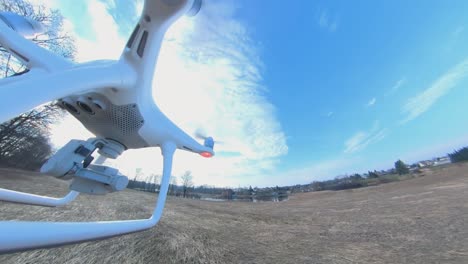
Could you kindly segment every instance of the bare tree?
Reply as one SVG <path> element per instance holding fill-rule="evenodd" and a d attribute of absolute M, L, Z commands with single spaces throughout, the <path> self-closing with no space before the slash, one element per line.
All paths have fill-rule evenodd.
<path fill-rule="evenodd" d="M 173 176 L 171 176 L 170 179 L 169 190 L 169 194 L 170 192 L 173 196 L 175 194 L 175 190 L 177 185 L 177 177 Z"/>
<path fill-rule="evenodd" d="M 153 179 L 152 180 L 152 184 L 153 182 L 154 186 L 153 190 L 160 189 L 160 185 L 161 175 L 156 174 L 152 174 Z"/>
<path fill-rule="evenodd" d="M 186 171 L 181 177 L 183 188 L 183 195 L 184 199 L 187 195 L 187 191 L 188 193 L 189 188 L 193 187 L 193 176 L 192 176 L 190 171 Z"/>
<path fill-rule="evenodd" d="M 52 150 L 49 144 L 49 126 L 61 116 L 61 111 L 55 104 L 48 104 L 18 116 L 0 125 L 0 165 L 12 166 L 33 169 L 39 167 L 47 157 L 51 155 Z M 33 5 L 25 0 L 0 0 L 0 11 L 8 11 L 16 13 L 23 16 L 31 18 L 42 23 L 47 30 L 32 40 L 37 44 L 67 58 L 72 59 L 75 52 L 75 48 L 71 37 L 63 32 L 63 18 L 58 10 L 54 10 L 48 9 L 43 6 Z M 6 78 L 15 78 L 14 76 L 28 70 L 25 66 L 4 48 L 0 46 L 0 75 Z"/>
<path fill-rule="evenodd" d="M 35 20 L 41 23 L 44 27 L 46 29 L 44 33 L 37 35 L 32 41 L 41 46 L 48 49 L 57 54 L 69 59 L 74 59 L 75 50 L 74 41 L 72 37 L 63 31 L 63 17 L 58 10 L 49 9 L 41 5 L 34 5 L 26 0 L 17 0 L 13 1 L 9 0 L 0 0 L 0 11 L 9 11 Z M 26 70 L 25 66 L 13 56 L 8 51 L 2 47 L 0 47 L 0 69 L 4 77 L 12 76 Z"/>
<path fill-rule="evenodd" d="M 52 118 L 58 115 L 56 108 L 46 105 L 41 108 L 41 111 L 35 110 L 23 114 L 0 125 L 0 164 L 30 169 L 34 169 L 40 166 L 48 157 L 52 151 L 49 142 L 49 132 L 47 128 L 50 123 L 52 123 Z"/>
<path fill-rule="evenodd" d="M 151 174 L 146 177 L 145 189 L 146 191 L 155 192 L 158 185 L 157 183 L 159 182 L 159 175 L 153 174 Z"/>

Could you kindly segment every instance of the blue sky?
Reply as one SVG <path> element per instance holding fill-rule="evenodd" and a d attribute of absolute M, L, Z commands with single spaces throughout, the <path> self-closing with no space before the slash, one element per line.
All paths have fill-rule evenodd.
<path fill-rule="evenodd" d="M 211 184 L 220 186 L 271 185 L 287 185 L 331 178 L 342 174 L 390 168 L 396 159 L 412 162 L 442 154 L 468 144 L 468 124 L 464 108 L 468 92 L 468 23 L 467 1 L 312 1 L 211 1 L 205 1 L 202 11 L 194 18 L 184 18 L 171 28 L 166 37 L 156 72 L 155 97 L 162 110 L 189 133 L 200 127 L 226 144 L 217 146 L 217 157 L 207 161 L 182 153 L 174 174 L 180 174 L 185 170 L 192 170 L 196 184 Z M 102 58 L 117 59 L 142 7 L 142 1 L 113 0 L 62 1 L 54 0 L 46 3 L 61 10 L 67 21 L 65 26 L 77 39 L 79 61 Z M 130 152 L 115 163 L 130 175 L 139 166 L 149 173 L 160 169 L 150 157 L 160 155 L 156 150 Z M 58 146 L 74 135 L 84 136 L 78 125 L 69 119 L 55 129 L 54 140 Z"/>

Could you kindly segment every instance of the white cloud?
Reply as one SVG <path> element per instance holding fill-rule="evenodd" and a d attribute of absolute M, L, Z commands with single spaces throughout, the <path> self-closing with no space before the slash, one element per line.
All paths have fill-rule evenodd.
<path fill-rule="evenodd" d="M 234 5 L 227 2 L 209 2 L 194 19 L 181 19 L 166 35 L 167 40 L 161 52 L 155 85 L 156 99 L 162 110 L 186 131 L 190 133 L 200 127 L 226 144 L 217 146 L 218 151 L 240 152 L 238 157 L 218 157 L 212 162 L 219 162 L 224 166 L 210 169 L 210 165 L 198 169 L 201 173 L 195 173 L 212 179 L 219 177 L 234 179 L 242 175 L 256 176 L 267 173 L 275 169 L 279 157 L 287 153 L 286 139 L 280 124 L 276 119 L 274 106 L 266 100 L 263 94 L 266 88 L 262 84 L 262 64 L 254 43 L 244 25 L 233 18 L 236 11 Z M 193 168 L 197 167 L 198 156 L 187 157 L 187 161 Z"/>
<path fill-rule="evenodd" d="M 339 25 L 339 16 L 335 14 L 336 15 L 330 15 L 328 11 L 325 9 L 320 9 L 317 16 L 317 22 L 320 27 L 330 32 L 335 32 L 337 29 Z"/>
<path fill-rule="evenodd" d="M 370 107 L 374 105 L 375 105 L 376 101 L 376 99 L 374 96 L 373 98 L 369 100 L 369 101 L 366 105 L 366 107 Z"/>
<path fill-rule="evenodd" d="M 279 162 L 279 158 L 287 153 L 286 137 L 275 115 L 275 108 L 266 98 L 264 94 L 267 89 L 262 83 L 262 62 L 246 27 L 234 18 L 236 10 L 234 2 L 206 2 L 200 13 L 194 18 L 182 18 L 167 32 L 159 58 L 154 83 L 155 99 L 158 105 L 173 121 L 190 134 L 201 127 L 210 135 L 226 143 L 214 147 L 219 154 L 212 159 L 204 159 L 194 154 L 181 151 L 177 152 L 173 175 L 180 175 L 186 170 L 192 170 L 196 184 L 215 184 L 220 186 L 246 184 L 251 180 L 246 177 L 257 177 L 275 170 Z M 88 6 L 88 13 L 83 15 L 83 19 L 89 20 L 96 39 L 84 39 L 79 36 L 77 41 L 78 57 L 80 61 L 105 58 L 118 58 L 127 37 L 119 35 L 117 25 L 104 4 L 93 0 Z M 149 173 L 159 173 L 161 161 L 158 149 L 146 149 L 126 152 L 115 164 L 131 177 L 138 167 Z M 67 133 L 65 127 L 55 130 L 60 139 Z M 223 152 L 238 153 L 238 155 L 222 155 Z"/>
<path fill-rule="evenodd" d="M 75 36 L 76 40 L 75 42 L 77 49 L 76 61 L 81 62 L 102 59 L 118 59 L 123 49 L 126 39 L 127 38 L 118 34 L 118 24 L 109 13 L 107 4 L 97 1 L 89 1 L 87 6 L 89 29 L 95 38 L 93 39 L 87 39 L 80 36 Z"/>
<path fill-rule="evenodd" d="M 116 5 L 115 0 L 104 0 L 106 1 L 102 1 L 109 10 L 111 9 L 115 9 L 116 7 Z"/>
<path fill-rule="evenodd" d="M 139 17 L 141 15 L 143 8 L 144 2 L 141 0 L 137 1 L 136 0 L 135 6 L 136 4 L 135 9 L 135 16 Z"/>
<path fill-rule="evenodd" d="M 87 9 L 85 14 L 80 14 L 81 21 L 72 21 L 66 17 L 64 19 L 64 30 L 68 32 L 75 40 L 76 52 L 75 61 L 82 62 L 101 59 L 118 59 L 123 49 L 127 36 L 122 36 L 118 34 L 119 25 L 109 13 L 109 9 L 115 9 L 116 5 L 114 0 L 99 1 L 95 0 L 86 0 Z M 59 4 L 59 0 L 33 0 L 33 4 L 40 4 L 52 9 L 60 9 L 64 4 Z M 92 36 L 92 39 L 78 35 L 75 29 L 79 26 L 87 26 L 88 36 Z"/>
<path fill-rule="evenodd" d="M 331 111 L 327 113 L 327 117 L 331 117 L 334 113 L 335 112 Z"/>
<path fill-rule="evenodd" d="M 60 123 L 57 123 L 51 126 L 51 130 L 52 132 L 51 137 L 51 141 L 56 148 L 60 147 L 66 144 L 72 139 L 86 139 L 94 136 L 87 130 L 86 130 L 82 124 L 74 118 L 68 114 Z"/>
<path fill-rule="evenodd" d="M 462 79 L 466 77 L 468 73 L 468 59 L 466 59 L 455 66 L 448 71 L 437 79 L 431 86 L 419 94 L 413 97 L 408 99 L 401 109 L 402 114 L 407 115 L 400 123 L 403 124 L 412 120 L 416 118 L 430 109 L 440 98 L 446 94 L 459 83 Z"/>
<path fill-rule="evenodd" d="M 345 146 L 344 153 L 354 153 L 364 149 L 369 145 L 380 141 L 384 139 L 388 135 L 389 131 L 387 128 L 380 128 L 380 125 L 378 121 L 375 121 L 372 127 L 369 131 L 359 131 L 355 133 L 355 134 L 345 141 Z"/>
<path fill-rule="evenodd" d="M 386 96 L 386 97 L 392 94 L 393 94 L 399 90 L 402 85 L 406 83 L 406 78 L 404 77 L 402 78 L 395 83 L 396 84 L 392 86 L 388 92 L 386 92 L 384 96 Z"/>

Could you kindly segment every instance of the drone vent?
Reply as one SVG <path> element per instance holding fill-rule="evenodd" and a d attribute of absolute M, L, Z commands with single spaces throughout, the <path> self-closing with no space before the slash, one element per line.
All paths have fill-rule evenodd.
<path fill-rule="evenodd" d="M 121 106 L 113 105 L 111 109 L 107 113 L 109 114 L 109 118 L 115 126 L 119 128 L 124 136 L 130 135 L 139 130 L 139 129 L 143 124 L 143 120 L 140 114 L 136 105 L 132 104 L 128 105 L 123 105 Z"/>
<path fill-rule="evenodd" d="M 112 103 L 108 98 L 101 94 L 93 93 L 88 94 L 72 96 L 62 99 L 61 106 L 71 113 L 90 131 L 98 137 L 102 138 L 111 139 L 121 143 L 128 148 L 142 148 L 149 145 L 143 140 L 139 134 L 139 131 L 143 125 L 144 120 L 140 112 L 137 104 L 133 104 L 117 105 Z M 78 107 L 75 103 L 78 101 L 86 102 L 88 107 L 94 114 L 91 114 L 81 107 Z"/>
<path fill-rule="evenodd" d="M 140 27 L 139 23 L 135 28 L 130 37 L 127 43 L 127 48 L 131 48 L 132 45 L 135 39 Z"/>
<path fill-rule="evenodd" d="M 148 32 L 146 31 L 144 31 L 139 43 L 138 46 L 137 50 L 137 54 L 141 57 L 143 57 L 144 50 L 146 45 L 148 34 Z"/>

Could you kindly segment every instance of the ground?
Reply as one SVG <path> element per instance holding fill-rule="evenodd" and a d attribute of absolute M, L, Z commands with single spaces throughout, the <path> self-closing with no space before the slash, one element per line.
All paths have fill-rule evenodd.
<path fill-rule="evenodd" d="M 327 191 L 292 195 L 288 201 L 252 203 L 242 202 L 212 202 L 170 197 L 162 219 L 158 226 L 147 231 L 105 240 L 55 248 L 0 255 L 0 263 L 468 263 L 468 164 L 456 164 L 425 171 L 423 176 L 404 181 L 390 183 L 372 187 L 343 191 Z M 127 190 L 122 192 L 101 196 L 82 195 L 74 202 L 64 208 L 47 208 L 0 202 L 0 220 L 25 220 L 78 221 L 135 219 L 150 216 L 155 198 L 154 194 Z M 67 193 L 67 183 L 54 178 L 33 173 L 0 168 L 0 187 L 57 196 Z"/>

